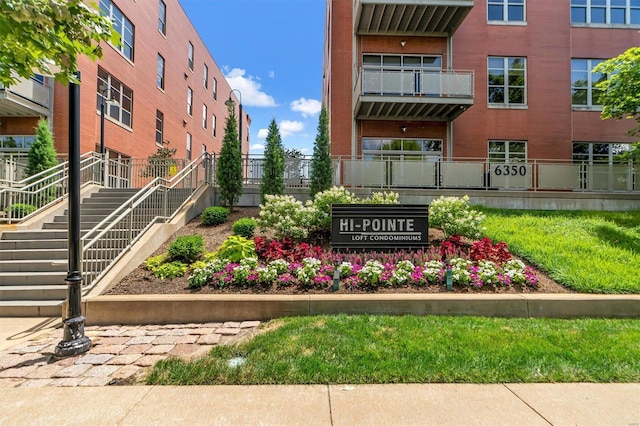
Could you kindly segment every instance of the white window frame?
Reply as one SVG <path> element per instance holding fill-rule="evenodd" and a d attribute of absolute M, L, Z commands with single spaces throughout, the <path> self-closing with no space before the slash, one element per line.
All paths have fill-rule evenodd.
<path fill-rule="evenodd" d="M 615 0 L 571 0 L 570 5 L 570 18 L 572 26 L 627 26 L 640 27 L 640 4 L 635 0 L 625 0 L 625 4 L 622 7 L 612 3 Z M 611 14 L 612 9 L 617 10 L 624 9 L 625 13 L 625 23 L 618 22 L 614 23 L 611 22 L 612 15 Z M 593 22 L 593 13 L 594 9 L 604 9 L 604 22 Z M 573 13 L 574 9 L 584 9 L 585 17 L 585 21 L 573 21 Z M 637 16 L 636 22 L 632 23 L 631 20 L 632 10 Z"/>
<path fill-rule="evenodd" d="M 571 86 L 572 96 L 574 90 L 586 90 L 587 94 L 586 100 L 586 104 L 573 104 L 573 95 L 572 98 L 572 109 L 586 109 L 598 111 L 602 111 L 602 104 L 593 104 L 593 92 L 595 88 L 594 76 L 601 73 L 594 73 L 593 68 L 599 63 L 605 61 L 605 59 L 597 59 L 571 58 L 571 71 L 572 75 L 571 80 Z M 586 61 L 587 71 L 587 87 L 578 87 L 573 85 L 574 81 L 573 76 L 573 72 L 584 72 L 584 70 L 574 70 L 574 61 Z"/>
<path fill-rule="evenodd" d="M 187 160 L 191 161 L 192 155 L 192 136 L 191 134 L 187 132 L 186 135 L 186 156 Z"/>
<path fill-rule="evenodd" d="M 492 23 L 506 23 L 513 24 L 526 23 L 526 0 L 487 0 L 487 22 Z M 489 8 L 492 6 L 501 6 L 503 19 L 498 20 L 496 19 L 490 19 L 489 14 Z M 522 7 L 522 20 L 509 19 L 509 7 Z"/>
<path fill-rule="evenodd" d="M 487 102 L 490 107 L 505 108 L 527 108 L 527 57 L 513 57 L 489 56 L 487 60 Z M 510 60 L 521 59 L 523 62 L 524 85 L 522 87 L 509 85 L 509 80 Z M 504 83 L 500 86 L 489 83 L 490 73 L 490 69 L 498 69 L 489 66 L 491 59 L 502 59 L 503 64 L 501 69 L 504 75 Z M 503 87 L 503 102 L 491 102 L 490 97 L 491 87 Z M 517 89 L 522 88 L 523 92 L 523 103 L 515 102 L 512 103 L 509 99 L 509 91 L 512 89 Z"/>
<path fill-rule="evenodd" d="M 158 25 L 158 29 L 161 34 L 166 35 L 166 5 L 164 1 L 163 0 L 159 0 L 159 10 Z"/>
<path fill-rule="evenodd" d="M 165 86 L 165 65 L 166 65 L 164 57 L 160 54 L 158 54 L 157 69 L 157 87 L 162 90 L 164 90 Z"/>
<path fill-rule="evenodd" d="M 205 64 L 204 63 L 203 72 L 203 86 L 207 91 L 208 89 L 208 84 L 209 70 L 207 65 Z"/>
<path fill-rule="evenodd" d="M 161 147 L 163 146 L 164 136 L 164 116 L 161 110 L 156 110 L 156 138 L 155 142 L 157 146 Z M 160 141 L 157 140 L 160 139 Z"/>
<path fill-rule="evenodd" d="M 104 115 L 114 120 L 124 126 L 131 129 L 133 128 L 133 90 L 102 68 L 98 66 L 97 89 L 97 102 L 96 107 L 99 112 L 100 106 L 103 102 L 107 107 Z M 100 88 L 107 88 L 106 92 L 102 89 Z M 127 104 L 131 106 L 127 109 Z M 128 115 L 128 124 L 126 119 Z"/>
<path fill-rule="evenodd" d="M 112 22 L 114 29 L 120 36 L 120 42 L 119 46 L 111 45 L 126 58 L 132 62 L 134 61 L 135 28 L 133 24 L 121 10 L 110 0 L 100 0 L 100 9 L 103 15 L 107 17 Z M 127 54 L 127 47 L 129 48 L 130 54 Z M 127 39 L 130 32 L 130 40 Z"/>
<path fill-rule="evenodd" d="M 193 108 L 193 91 L 190 86 L 189 88 L 188 86 L 187 95 L 187 112 L 189 116 L 192 116 Z"/>
<path fill-rule="evenodd" d="M 202 124 L 204 129 L 207 129 L 208 111 L 207 105 L 205 104 L 203 104 L 202 113 Z"/>
<path fill-rule="evenodd" d="M 188 44 L 188 67 L 192 72 L 194 69 L 194 47 L 192 43 L 190 41 Z"/>
<path fill-rule="evenodd" d="M 217 80 L 214 76 L 213 81 L 213 88 L 212 86 L 213 98 L 216 102 L 217 101 L 217 97 L 218 87 Z"/>
<path fill-rule="evenodd" d="M 528 157 L 528 140 L 512 140 L 490 139 L 487 144 L 488 154 L 487 159 L 492 163 L 498 163 L 505 162 L 503 163 L 516 162 L 526 162 Z M 510 145 L 515 143 L 524 144 L 524 154 L 520 151 L 513 151 L 513 156 L 510 149 L 509 150 Z M 505 148 L 504 151 L 491 151 L 491 143 L 503 143 Z M 501 155 L 503 158 L 492 157 L 492 155 Z M 521 158 L 523 154 L 525 158 Z"/>
<path fill-rule="evenodd" d="M 217 131 L 217 118 L 215 114 L 212 114 L 212 135 L 214 138 L 218 135 L 216 135 Z"/>

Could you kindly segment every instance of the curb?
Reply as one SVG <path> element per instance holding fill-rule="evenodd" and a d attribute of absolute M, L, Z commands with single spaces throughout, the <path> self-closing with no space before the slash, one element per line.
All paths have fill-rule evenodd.
<path fill-rule="evenodd" d="M 120 324 L 125 325 L 153 324 L 192 323 L 219 321 L 267 320 L 287 316 L 350 314 L 423 315 L 466 315 L 495 317 L 558 318 L 592 317 L 601 318 L 640 318 L 640 295 L 528 294 L 493 295 L 429 294 L 301 295 L 172 295 L 144 295 L 138 296 L 126 295 L 98 296 L 83 300 L 82 307 L 88 325 Z"/>

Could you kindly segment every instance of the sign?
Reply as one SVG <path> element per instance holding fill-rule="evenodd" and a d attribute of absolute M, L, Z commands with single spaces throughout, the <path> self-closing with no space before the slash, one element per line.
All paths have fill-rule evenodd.
<path fill-rule="evenodd" d="M 171 164 L 169 167 L 169 176 L 173 177 L 174 176 L 177 174 L 178 170 L 177 165 L 175 164 Z"/>
<path fill-rule="evenodd" d="M 359 204 L 333 204 L 332 211 L 331 247 L 335 249 L 366 250 L 388 251 L 398 249 L 416 249 L 428 246 L 428 205 L 389 205 Z"/>

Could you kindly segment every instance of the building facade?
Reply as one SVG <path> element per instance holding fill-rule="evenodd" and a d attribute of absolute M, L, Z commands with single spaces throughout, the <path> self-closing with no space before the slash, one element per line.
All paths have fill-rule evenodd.
<path fill-rule="evenodd" d="M 591 71 L 601 61 L 617 55 L 640 42 L 640 0 L 327 0 L 323 100 L 328 109 L 333 155 L 362 159 L 359 171 L 367 167 L 367 160 L 485 161 L 497 163 L 543 161 L 550 163 L 610 162 L 633 140 L 627 133 L 631 125 L 625 121 L 600 120 L 599 91 L 593 86 L 604 77 Z M 394 184 L 388 169 L 380 182 Z"/>
<path fill-rule="evenodd" d="M 102 14 L 110 18 L 121 37 L 120 45 L 104 44 L 103 58 L 94 62 L 85 57 L 79 57 L 81 112 L 80 122 L 81 138 L 81 152 L 100 151 L 102 144 L 110 159 L 146 158 L 162 147 L 176 149 L 175 158 L 195 159 L 203 152 L 220 152 L 228 110 L 225 102 L 230 98 L 235 102 L 236 118 L 239 113 L 239 101 L 210 53 L 177 0 L 99 0 L 99 7 Z M 64 157 L 68 149 L 68 88 L 46 77 L 37 76 L 15 86 L 0 89 L 0 149 L 27 149 L 35 134 L 34 127 L 40 117 L 50 118 L 57 152 Z M 244 111 L 241 119 L 242 151 L 248 153 L 250 117 Z M 104 121 L 100 116 L 104 106 Z"/>

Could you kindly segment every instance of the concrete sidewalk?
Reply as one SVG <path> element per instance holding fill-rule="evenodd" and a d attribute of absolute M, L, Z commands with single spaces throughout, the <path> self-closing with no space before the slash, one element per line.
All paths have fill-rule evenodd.
<path fill-rule="evenodd" d="M 86 333 L 93 341 L 92 348 L 85 355 L 52 361 L 50 353 L 63 336 L 57 319 L 0 318 L 0 425 L 149 424 L 301 424 L 352 425 L 356 424 L 393 425 L 416 424 L 471 425 L 475 424 L 508 425 L 611 425 L 640 426 L 640 384 L 502 384 L 486 385 L 464 384 L 256 386 L 133 386 L 155 361 L 171 356 L 198 356 L 217 344 L 233 341 L 251 333 L 260 323 L 256 321 L 192 324 L 86 327 Z"/>

